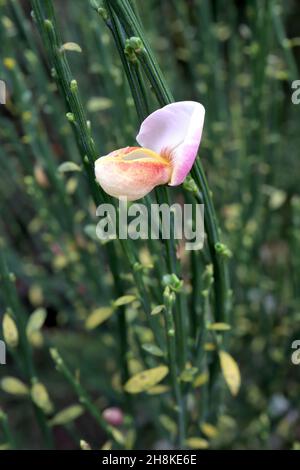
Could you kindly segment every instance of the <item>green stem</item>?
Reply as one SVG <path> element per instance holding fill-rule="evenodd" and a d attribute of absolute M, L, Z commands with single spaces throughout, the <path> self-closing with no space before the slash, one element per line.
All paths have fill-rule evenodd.
<path fill-rule="evenodd" d="M 201 162 L 197 158 L 191 173 L 202 193 L 202 201 L 205 207 L 205 226 L 207 231 L 209 247 L 214 269 L 214 276 L 215 280 L 214 287 L 215 292 L 216 320 L 221 321 L 228 321 L 229 307 L 229 278 L 227 265 L 222 257 L 216 250 L 216 244 L 220 243 L 219 229 L 210 190 L 205 175 Z M 158 100 L 161 105 L 165 105 L 175 101 L 165 81 L 162 73 L 157 63 L 144 31 L 127 0 L 109 0 L 113 7 L 118 13 L 121 22 L 123 23 L 128 35 L 139 36 L 144 45 L 144 51 L 137 55 L 146 73 Z"/>
<path fill-rule="evenodd" d="M 50 349 L 51 356 L 55 364 L 58 371 L 62 373 L 62 374 L 71 386 L 74 391 L 77 395 L 80 402 L 86 409 L 95 419 L 98 424 L 107 434 L 111 438 L 115 441 L 120 444 L 118 440 L 118 435 L 115 431 L 104 419 L 98 409 L 93 403 L 91 399 L 88 394 L 82 386 L 74 376 L 56 349 Z"/>
<path fill-rule="evenodd" d="M 16 448 L 15 440 L 14 439 L 9 427 L 7 415 L 0 409 L 0 423 L 2 426 L 3 433 L 6 440 L 7 440 L 7 444 L 9 444 L 9 449 L 11 450 Z"/>
<path fill-rule="evenodd" d="M 168 354 L 168 360 L 170 376 L 174 399 L 176 404 L 176 410 L 178 418 L 178 445 L 181 450 L 184 446 L 186 436 L 185 411 L 185 404 L 183 398 L 178 376 L 177 361 L 177 349 L 178 345 L 175 334 L 176 328 L 173 317 L 172 308 L 175 301 L 175 294 L 171 292 L 167 289 L 164 296 L 165 298 L 165 305 L 166 307 L 164 311 L 165 327 L 166 338 Z"/>

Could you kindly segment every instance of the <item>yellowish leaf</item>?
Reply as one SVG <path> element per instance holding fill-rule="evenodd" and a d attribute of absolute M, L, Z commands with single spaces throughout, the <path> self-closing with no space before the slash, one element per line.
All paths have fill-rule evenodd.
<path fill-rule="evenodd" d="M 123 445 L 125 441 L 125 438 L 123 434 L 117 429 L 113 427 L 110 427 L 110 430 L 113 437 L 118 444 Z"/>
<path fill-rule="evenodd" d="M 207 327 L 209 330 L 218 331 L 227 331 L 231 329 L 231 326 L 229 324 L 221 322 L 215 322 L 217 323 L 212 323 L 207 326 Z"/>
<path fill-rule="evenodd" d="M 83 414 L 84 410 L 84 409 L 81 405 L 77 404 L 68 407 L 64 409 L 59 412 L 49 421 L 49 425 L 51 426 L 60 425 L 66 424 L 73 421 Z"/>
<path fill-rule="evenodd" d="M 203 345 L 205 351 L 210 352 L 215 350 L 216 348 L 215 344 L 213 343 L 207 342 L 209 343 L 205 343 L 204 346 Z"/>
<path fill-rule="evenodd" d="M 146 391 L 150 389 L 161 381 L 162 381 L 164 377 L 168 374 L 168 367 L 164 366 L 159 366 L 154 368 L 145 370 L 135 375 L 128 380 L 124 387 L 127 392 L 133 394 L 140 393 Z"/>
<path fill-rule="evenodd" d="M 8 443 L 2 443 L 4 444 L 0 444 L 0 450 L 10 450 L 11 448 L 10 444 Z"/>
<path fill-rule="evenodd" d="M 71 178 L 67 181 L 66 186 L 66 192 L 69 194 L 74 194 L 78 186 L 78 179 L 74 178 Z"/>
<path fill-rule="evenodd" d="M 154 386 L 147 390 L 147 393 L 150 395 L 157 395 L 165 393 L 169 391 L 171 389 L 166 385 L 165 385 L 161 384 L 163 385 L 158 385 Z"/>
<path fill-rule="evenodd" d="M 233 396 L 237 395 L 240 387 L 241 381 L 240 373 L 238 365 L 231 355 L 224 351 L 220 351 L 219 354 L 220 361 L 222 373 L 230 391 Z"/>
<path fill-rule="evenodd" d="M 156 315 L 160 313 L 165 309 L 165 305 L 157 305 L 156 308 L 155 306 L 151 312 L 151 315 Z"/>
<path fill-rule="evenodd" d="M 85 327 L 87 330 L 91 330 L 96 328 L 97 327 L 109 318 L 110 318 L 114 311 L 113 308 L 109 307 L 102 307 L 95 309 L 87 318 L 85 322 Z"/>
<path fill-rule="evenodd" d="M 73 42 L 68 42 L 64 44 L 63 44 L 60 49 L 62 51 L 67 51 L 82 52 L 82 50 L 80 46 L 77 43 Z"/>
<path fill-rule="evenodd" d="M 117 299 L 114 303 L 114 307 L 118 307 L 132 303 L 135 299 L 136 301 L 136 296 L 134 295 L 126 295 Z"/>
<path fill-rule="evenodd" d="M 88 102 L 87 107 L 89 112 L 96 112 L 103 111 L 109 109 L 113 106 L 113 103 L 111 99 L 104 97 L 92 97 Z"/>
<path fill-rule="evenodd" d="M 72 161 L 65 161 L 59 165 L 58 170 L 59 173 L 75 172 L 79 172 L 81 171 L 81 167 L 76 163 Z"/>
<path fill-rule="evenodd" d="M 33 284 L 30 288 L 29 291 L 28 296 L 29 294 L 29 299 L 32 305 L 36 307 L 41 305 L 43 303 L 44 299 L 42 288 L 37 284 Z M 40 227 L 39 227 L 37 231 L 40 230 Z"/>
<path fill-rule="evenodd" d="M 8 376 L 2 379 L 0 383 L 1 385 L 2 390 L 6 392 L 7 393 L 14 395 L 28 395 L 29 393 L 29 389 L 26 384 L 25 384 L 20 380 L 14 377 Z"/>
<path fill-rule="evenodd" d="M 157 346 L 155 344 L 149 343 L 144 343 L 141 348 L 150 354 L 151 354 L 155 356 L 162 357 L 164 354 L 162 350 Z"/>
<path fill-rule="evenodd" d="M 190 438 L 186 440 L 186 443 L 189 448 L 194 449 L 207 449 L 209 446 L 209 444 L 207 440 L 197 437 L 190 437 Z"/>
<path fill-rule="evenodd" d="M 80 440 L 80 446 L 81 450 L 91 450 L 91 446 L 90 445 L 87 441 L 83 440 Z M 109 450 L 108 448 L 107 450 Z"/>
<path fill-rule="evenodd" d="M 106 451 L 112 450 L 113 443 L 111 443 L 113 442 L 109 440 L 105 442 L 101 448 L 101 450 L 108 450 Z"/>
<path fill-rule="evenodd" d="M 200 374 L 195 378 L 194 382 L 194 386 L 195 388 L 200 387 L 207 383 L 209 378 L 209 377 L 208 373 L 205 372 Z"/>
<path fill-rule="evenodd" d="M 209 423 L 203 423 L 200 427 L 202 432 L 204 433 L 206 437 L 211 438 L 211 439 L 217 436 L 218 432 L 217 428 L 211 424 Z"/>
<path fill-rule="evenodd" d="M 40 348 L 43 346 L 44 342 L 43 336 L 41 332 L 39 331 L 33 331 L 28 339 L 28 340 L 33 347 L 36 348 Z"/>
<path fill-rule="evenodd" d="M 45 309 L 43 308 L 39 308 L 33 312 L 29 318 L 26 328 L 26 332 L 28 339 L 35 332 L 41 329 L 46 319 L 47 313 Z"/>
<path fill-rule="evenodd" d="M 16 64 L 16 63 L 15 59 L 14 59 L 10 57 L 7 57 L 3 59 L 3 63 L 5 67 L 9 70 L 13 70 Z"/>
<path fill-rule="evenodd" d="M 32 386 L 31 393 L 31 397 L 33 402 L 46 413 L 48 413 L 52 412 L 53 406 L 50 400 L 47 389 L 46 388 L 42 383 L 37 382 Z"/>
<path fill-rule="evenodd" d="M 3 321 L 2 326 L 4 339 L 7 345 L 12 348 L 16 348 L 18 346 L 19 336 L 17 327 L 15 322 L 12 318 L 8 313 L 5 313 L 3 317 Z"/>

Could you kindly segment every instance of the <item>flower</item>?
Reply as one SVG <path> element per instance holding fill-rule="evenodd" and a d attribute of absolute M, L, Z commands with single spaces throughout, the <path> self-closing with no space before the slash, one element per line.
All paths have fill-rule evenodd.
<path fill-rule="evenodd" d="M 167 184 L 174 186 L 181 184 L 191 169 L 195 160 L 201 139 L 205 113 L 204 107 L 199 103 L 191 101 L 184 101 L 170 104 L 152 113 L 143 121 L 136 139 L 142 147 L 126 147 L 112 152 L 96 160 L 95 165 L 95 171 L 96 179 L 104 191 L 113 197 L 125 197 L 132 201 L 142 198 L 158 185 Z"/>
<path fill-rule="evenodd" d="M 122 425 L 124 420 L 124 415 L 121 409 L 117 407 L 109 407 L 111 408 L 107 408 L 104 410 L 102 415 L 105 421 L 112 426 L 116 426 L 117 427 Z"/>

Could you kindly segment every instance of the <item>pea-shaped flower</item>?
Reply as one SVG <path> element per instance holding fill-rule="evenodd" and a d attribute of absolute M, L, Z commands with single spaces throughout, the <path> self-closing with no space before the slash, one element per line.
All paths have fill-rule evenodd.
<path fill-rule="evenodd" d="M 170 104 L 152 113 L 143 121 L 136 139 L 142 147 L 127 147 L 117 150 L 96 160 L 95 165 L 95 171 L 96 179 L 105 192 L 114 197 L 125 197 L 132 201 L 142 198 L 158 185 L 168 184 L 172 186 L 180 185 L 191 169 L 195 160 L 201 139 L 205 113 L 204 107 L 199 103 L 191 101 L 184 101 Z"/>

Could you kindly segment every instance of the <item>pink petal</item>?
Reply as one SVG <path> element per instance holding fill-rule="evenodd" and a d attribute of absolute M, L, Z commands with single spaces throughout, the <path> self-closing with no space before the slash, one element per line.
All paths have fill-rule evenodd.
<path fill-rule="evenodd" d="M 99 158 L 95 163 L 95 171 L 96 179 L 105 192 L 114 197 L 126 197 L 131 201 L 139 199 L 143 197 L 151 191 L 155 186 L 168 183 L 171 175 L 171 167 L 169 162 L 151 150 L 137 147 L 125 147 L 127 148 L 117 150 L 106 156 Z"/>
<path fill-rule="evenodd" d="M 178 185 L 182 183 L 192 167 L 196 157 L 201 139 L 205 113 L 204 107 L 199 103 L 191 101 L 183 101 L 170 104 L 156 111 L 150 115 L 143 121 L 136 139 L 141 146 L 148 148 L 164 156 L 170 156 L 173 169 L 169 185 Z"/>
<path fill-rule="evenodd" d="M 107 408 L 104 410 L 102 415 L 106 422 L 112 426 L 116 426 L 117 427 L 122 425 L 124 420 L 124 415 L 121 409 L 117 407 L 109 407 L 111 408 Z"/>

